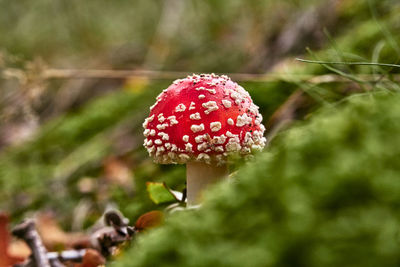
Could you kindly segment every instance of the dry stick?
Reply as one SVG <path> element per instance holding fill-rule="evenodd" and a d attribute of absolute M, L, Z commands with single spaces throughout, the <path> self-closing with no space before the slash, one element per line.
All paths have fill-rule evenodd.
<path fill-rule="evenodd" d="M 140 77 L 152 79 L 157 79 L 161 80 L 166 79 L 175 79 L 185 77 L 193 73 L 191 72 L 167 71 L 139 70 L 110 70 L 88 69 L 45 69 L 42 74 L 45 79 L 61 79 L 84 78 L 123 79 L 133 77 Z M 233 73 L 227 74 L 233 79 L 239 81 L 248 81 L 252 80 L 265 79 L 266 75 L 264 74 Z"/>
<path fill-rule="evenodd" d="M 124 237 L 133 235 L 134 230 L 129 226 L 128 227 L 129 220 L 125 218 L 121 212 L 117 210 L 108 210 L 104 215 L 104 221 L 107 226 L 112 226 L 116 233 Z"/>
<path fill-rule="evenodd" d="M 114 79 L 123 79 L 133 77 L 140 77 L 158 80 L 169 79 L 167 80 L 180 78 L 192 74 L 191 72 L 162 71 L 142 70 L 109 70 L 87 69 L 47 69 L 43 71 L 43 78 L 48 79 L 62 79 L 85 78 Z M 301 74 L 282 74 L 276 73 L 262 74 L 240 73 L 225 73 L 231 78 L 236 81 L 250 81 L 269 82 L 282 80 L 284 81 L 299 80 L 317 84 L 321 83 L 344 82 L 353 82 L 340 75 L 334 74 L 319 75 Z M 372 82 L 376 80 L 376 76 L 367 74 L 359 74 L 358 77 L 366 82 Z M 396 80 L 400 80 L 400 75 L 395 75 L 392 77 Z M 218 73 L 222 75 L 224 73 Z"/>
<path fill-rule="evenodd" d="M 81 69 L 48 69 L 43 71 L 43 78 L 48 79 L 63 79 L 80 78 L 123 79 L 133 77 L 141 77 L 158 80 L 168 79 L 177 79 L 192 74 L 191 72 L 162 71 L 142 70 L 99 70 L 93 69 L 89 70 Z M 317 75 L 303 74 L 276 74 L 272 73 L 266 74 L 236 73 L 225 73 L 231 78 L 236 81 L 249 81 L 270 82 L 282 80 L 285 81 L 300 80 L 315 84 L 339 82 L 353 82 L 340 75 L 334 74 Z M 376 76 L 367 74 L 356 75 L 365 82 L 371 82 L 376 81 Z M 394 80 L 400 81 L 400 75 L 393 75 Z"/>
<path fill-rule="evenodd" d="M 87 251 L 86 249 L 76 250 L 70 250 L 59 252 L 47 252 L 35 227 L 34 220 L 28 219 L 15 227 L 12 231 L 13 235 L 25 241 L 31 249 L 32 253 L 31 257 L 25 262 L 14 266 L 19 267 L 65 267 L 61 262 L 69 261 L 80 262 L 82 261 Z M 113 230 L 103 234 L 99 239 L 101 247 L 106 256 L 110 254 L 110 250 L 111 248 L 131 239 L 135 231 L 133 227 L 129 226 L 126 218 L 118 210 L 112 210 L 105 213 L 105 223 Z"/>
<path fill-rule="evenodd" d="M 46 253 L 46 256 L 50 263 L 51 267 L 55 267 L 64 266 L 61 262 L 70 261 L 77 262 L 81 262 L 86 252 L 86 249 L 83 249 L 79 250 L 68 250 L 60 252 L 50 252 Z M 13 267 L 36 267 L 36 265 L 30 259 L 26 262 L 21 264 L 16 265 Z"/>
<path fill-rule="evenodd" d="M 23 263 L 14 264 L 13 267 L 38 267 L 35 264 L 32 260 L 32 258 L 29 258 L 28 260 Z"/>
<path fill-rule="evenodd" d="M 48 69 L 43 72 L 42 77 L 45 79 L 115 79 L 140 78 L 144 78 L 154 80 L 171 80 L 184 77 L 191 74 L 191 72 L 158 71 L 146 70 L 103 70 L 65 69 Z M 354 82 L 343 76 L 335 74 L 315 75 L 305 74 L 261 74 L 239 73 L 225 73 L 232 79 L 239 82 L 268 82 L 285 81 L 289 83 L 293 81 L 302 82 L 307 82 L 311 84 L 342 83 L 354 83 Z M 364 74 L 360 74 L 356 76 L 363 82 L 368 83 L 377 81 L 375 75 Z M 393 81 L 400 81 L 400 75 L 392 75 Z M 390 79 L 381 79 L 380 82 L 390 82 Z"/>
<path fill-rule="evenodd" d="M 129 226 L 128 223 L 129 222 L 122 214 L 122 213 L 117 210 L 109 210 L 104 215 L 104 220 L 105 224 L 112 228 L 112 230 L 103 232 L 101 229 L 99 233 L 97 239 L 102 255 L 106 257 L 112 254 L 112 248 L 119 245 L 124 242 L 129 241 L 135 232 L 134 227 Z M 102 229 L 105 230 L 106 228 Z"/>
<path fill-rule="evenodd" d="M 62 261 L 71 261 L 78 262 L 82 261 L 83 258 L 86 252 L 86 249 L 83 249 L 79 250 L 68 250 L 60 252 L 48 252 L 47 254 L 47 258 L 51 261 L 55 260 L 56 259 Z"/>
<path fill-rule="evenodd" d="M 12 230 L 12 234 L 17 237 L 25 241 L 30 248 L 32 252 L 34 262 L 37 267 L 51 267 L 50 263 L 47 257 L 47 252 L 37 231 L 35 227 L 35 223 L 32 219 L 28 219 L 18 225 Z"/>
<path fill-rule="evenodd" d="M 184 77 L 191 74 L 191 72 L 165 71 L 143 70 L 116 70 L 84 69 L 44 69 L 39 76 L 43 79 L 124 79 L 137 77 L 155 80 L 170 80 Z M 333 74 L 319 75 L 318 76 L 307 74 L 284 74 L 274 73 L 262 74 L 240 73 L 224 73 L 236 81 L 270 82 L 279 81 L 285 81 L 289 82 L 293 80 L 307 82 L 315 84 L 339 82 L 346 83 L 353 83 L 353 82 L 340 75 Z M 20 77 L 12 74 L 17 71 L 23 72 L 21 70 L 5 69 L 0 74 L 0 78 L 10 79 L 15 78 L 19 79 Z M 360 74 L 356 76 L 364 82 L 376 82 L 376 76 L 368 74 Z M 393 80 L 400 81 L 400 75 L 393 75 Z M 389 82 L 389 79 L 385 80 L 381 80 L 381 82 Z"/>

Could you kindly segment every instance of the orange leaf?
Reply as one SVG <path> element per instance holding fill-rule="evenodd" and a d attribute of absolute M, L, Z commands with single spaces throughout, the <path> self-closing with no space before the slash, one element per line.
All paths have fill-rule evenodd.
<path fill-rule="evenodd" d="M 10 237 L 7 229 L 8 223 L 8 216 L 4 214 L 0 214 L 0 266 L 9 266 L 10 264 L 8 256 L 8 250 L 7 252 Z"/>
<path fill-rule="evenodd" d="M 136 222 L 135 227 L 135 229 L 139 231 L 139 232 L 144 230 L 158 226 L 161 224 L 164 218 L 164 216 L 162 212 L 158 211 L 150 211 L 140 216 Z"/>
<path fill-rule="evenodd" d="M 4 213 L 0 213 L 0 267 L 4 267 L 11 266 L 17 263 L 21 262 L 25 259 L 24 257 L 12 256 L 9 254 L 10 238 L 11 240 L 10 235 L 8 231 L 9 217 Z"/>
<path fill-rule="evenodd" d="M 81 245 L 78 247 L 86 247 L 89 243 L 89 237 L 82 233 L 77 232 L 73 233 L 67 233 L 63 231 L 54 217 L 51 213 L 47 212 L 43 212 L 38 215 L 37 222 L 37 228 L 40 235 L 46 248 L 50 250 L 59 249 L 72 248 L 77 246 L 75 245 Z"/>
<path fill-rule="evenodd" d="M 115 184 L 120 185 L 124 187 L 129 190 L 132 190 L 133 186 L 133 178 L 132 173 L 129 167 L 125 162 L 115 157 L 112 156 L 104 160 L 104 169 L 105 177 L 110 184 Z"/>
<path fill-rule="evenodd" d="M 95 267 L 106 264 L 105 263 L 105 260 L 103 256 L 96 250 L 92 249 L 87 249 L 82 261 L 83 262 L 79 264 L 75 264 L 75 267 Z"/>

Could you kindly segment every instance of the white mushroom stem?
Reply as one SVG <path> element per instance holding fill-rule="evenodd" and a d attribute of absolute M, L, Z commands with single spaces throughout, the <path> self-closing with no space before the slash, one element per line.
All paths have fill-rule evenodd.
<path fill-rule="evenodd" d="M 187 192 L 187 205 L 188 207 L 196 205 L 201 203 L 203 191 L 210 185 L 215 184 L 215 183 L 228 177 L 228 170 L 227 165 L 218 166 L 204 163 L 202 162 L 190 162 L 186 164 Z"/>

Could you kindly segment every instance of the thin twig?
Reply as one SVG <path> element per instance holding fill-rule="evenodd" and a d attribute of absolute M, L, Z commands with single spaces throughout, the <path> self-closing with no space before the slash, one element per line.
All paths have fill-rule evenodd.
<path fill-rule="evenodd" d="M 46 254 L 47 260 L 48 260 L 51 267 L 63 267 L 66 266 L 61 263 L 63 262 L 71 261 L 74 262 L 82 262 L 83 259 L 88 250 L 86 249 L 83 249 L 79 250 L 70 250 L 59 252 L 47 252 Z M 42 267 L 35 263 L 35 260 L 31 257 L 30 257 L 23 263 L 22 263 L 14 265 L 14 267 Z"/>
<path fill-rule="evenodd" d="M 115 79 L 124 79 L 132 77 L 140 77 L 158 80 L 167 80 L 180 78 L 185 77 L 193 73 L 191 72 L 167 71 L 143 70 L 110 70 L 88 69 L 45 69 L 42 74 L 45 79 L 53 79 L 88 78 L 92 78 Z M 233 79 L 239 81 L 244 81 L 264 79 L 267 78 L 265 74 L 234 73 L 233 73 L 230 73 L 229 76 Z"/>
<path fill-rule="evenodd" d="M 35 263 L 36 267 L 49 267 L 51 266 L 47 257 L 47 252 L 37 231 L 35 227 L 35 223 L 32 219 L 28 219 L 18 225 L 12 230 L 12 234 L 17 237 L 25 241 L 30 248 L 32 252 L 33 259 Z"/>
<path fill-rule="evenodd" d="M 167 71 L 143 70 L 137 70 L 83 69 L 45 69 L 39 74 L 42 79 L 48 80 L 51 79 L 118 79 L 141 78 L 153 80 L 172 80 L 184 77 L 193 73 L 191 72 Z M 315 75 L 307 74 L 287 74 L 273 73 L 263 74 L 241 73 L 216 73 L 219 74 L 225 74 L 232 78 L 232 80 L 240 82 L 267 82 L 284 81 L 289 82 L 293 81 L 300 82 L 308 82 L 312 84 L 331 83 L 339 82 L 342 83 L 354 82 L 347 78 L 336 74 Z M 317 61 L 301 59 L 295 59 L 302 62 L 317 64 L 337 64 L 360 65 L 374 65 L 392 67 L 400 67 L 400 65 L 381 63 L 359 62 L 333 62 Z M 19 79 L 19 76 L 14 75 L 15 71 L 10 71 L 9 69 L 0 70 L 0 78 L 7 79 Z M 359 74 L 355 76 L 363 82 L 376 82 L 376 75 L 370 74 Z M 391 75 L 392 80 L 386 79 L 378 80 L 381 82 L 400 81 L 400 75 Z"/>
<path fill-rule="evenodd" d="M 57 259 L 61 261 L 71 261 L 78 262 L 82 261 L 83 258 L 87 250 L 86 249 L 83 249 L 79 250 L 69 250 L 58 252 L 49 252 L 46 254 L 48 259 L 51 260 L 53 260 Z"/>
<path fill-rule="evenodd" d="M 26 259 L 24 263 L 16 264 L 15 267 L 65 267 L 64 262 L 84 262 L 86 257 L 91 257 L 95 256 L 99 262 L 104 261 L 104 257 L 111 256 L 118 246 L 131 240 L 131 239 L 135 233 L 135 227 L 128 225 L 129 221 L 119 210 L 110 210 L 104 214 L 104 222 L 107 226 L 100 229 L 91 235 L 91 238 L 97 241 L 94 247 L 95 249 L 89 248 L 77 250 L 69 250 L 58 252 L 47 252 L 36 229 L 34 219 L 27 219 L 15 227 L 12 231 L 13 235 L 25 241 L 30 248 L 32 253 L 30 257 Z"/>

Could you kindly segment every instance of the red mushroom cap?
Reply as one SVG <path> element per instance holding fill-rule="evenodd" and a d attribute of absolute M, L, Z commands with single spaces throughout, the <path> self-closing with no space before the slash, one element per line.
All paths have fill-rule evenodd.
<path fill-rule="evenodd" d="M 262 117 L 247 91 L 224 75 L 220 76 L 213 74 L 202 74 L 189 76 L 175 81 L 157 97 L 157 101 L 150 109 L 150 114 L 143 124 L 145 140 L 144 145 L 156 162 L 165 164 L 174 163 L 185 163 L 189 161 L 200 161 L 208 163 L 215 161 L 220 163 L 224 162 L 228 153 L 250 154 L 252 149 L 262 149 L 267 141 L 263 136 L 265 128 L 261 123 Z"/>

